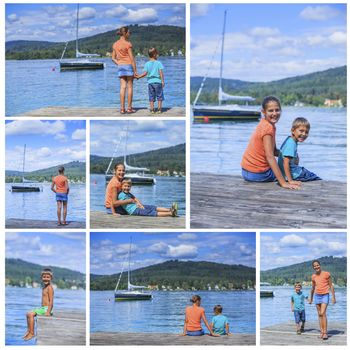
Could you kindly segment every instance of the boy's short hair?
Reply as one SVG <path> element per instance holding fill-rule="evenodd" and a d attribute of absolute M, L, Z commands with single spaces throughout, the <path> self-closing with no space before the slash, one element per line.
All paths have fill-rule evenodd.
<path fill-rule="evenodd" d="M 302 286 L 301 282 L 295 282 L 294 285 L 294 287 L 298 286 L 302 287 Z"/>
<path fill-rule="evenodd" d="M 309 130 L 311 126 L 310 125 L 309 121 L 305 118 L 299 117 L 293 121 L 292 128 L 290 129 L 294 130 L 301 126 L 304 126 Z"/>
<path fill-rule="evenodd" d="M 58 171 L 60 174 L 64 172 L 65 170 L 66 169 L 62 166 L 61 165 L 58 169 Z"/>
<path fill-rule="evenodd" d="M 222 306 L 218 304 L 219 305 L 214 306 L 214 312 L 217 313 L 221 314 L 223 309 L 223 307 Z"/>
<path fill-rule="evenodd" d="M 123 179 L 121 183 L 124 184 L 122 183 L 126 183 L 130 185 L 131 187 L 132 183 L 131 179 L 127 178 L 125 179 Z"/>
<path fill-rule="evenodd" d="M 51 269 L 52 268 L 44 268 L 41 272 L 41 276 L 45 274 L 47 274 L 51 275 L 51 278 L 53 278 L 53 273 Z"/>
<path fill-rule="evenodd" d="M 154 58 L 157 54 L 158 53 L 156 49 L 156 48 L 153 47 L 148 50 L 148 54 L 150 58 Z"/>

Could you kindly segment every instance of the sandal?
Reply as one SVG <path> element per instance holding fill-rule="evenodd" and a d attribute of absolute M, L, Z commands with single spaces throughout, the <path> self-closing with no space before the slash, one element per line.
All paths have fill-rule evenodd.
<path fill-rule="evenodd" d="M 120 109 L 120 114 L 125 114 L 125 109 Z"/>
<path fill-rule="evenodd" d="M 132 108 L 128 108 L 126 111 L 126 113 L 130 113 L 128 114 L 132 113 L 135 113 L 136 111 L 136 110 Z"/>
<path fill-rule="evenodd" d="M 322 339 L 324 340 L 328 340 L 328 336 L 327 333 L 324 333 Z"/>

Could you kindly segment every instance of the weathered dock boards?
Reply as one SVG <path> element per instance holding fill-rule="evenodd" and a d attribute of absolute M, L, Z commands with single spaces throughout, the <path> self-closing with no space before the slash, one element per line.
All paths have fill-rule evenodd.
<path fill-rule="evenodd" d="M 260 341 L 261 345 L 291 345 L 295 346 L 300 345 L 308 345 L 319 346 L 326 345 L 330 346 L 339 345 L 347 345 L 347 328 L 345 323 L 329 321 L 328 324 L 328 340 L 322 340 L 318 338 L 319 332 L 319 327 L 318 322 L 306 322 L 305 327 L 305 332 L 300 335 L 297 335 L 295 329 L 295 323 L 291 322 L 286 324 L 279 324 L 267 327 L 260 330 Z"/>
<path fill-rule="evenodd" d="M 68 229 L 85 228 L 86 225 L 85 222 L 71 221 L 67 220 L 68 225 L 60 225 L 62 226 L 57 225 L 57 221 L 39 220 L 19 219 L 9 218 L 11 219 L 6 219 L 5 226 L 7 228 L 12 229 L 16 228 L 41 229 L 47 228 L 50 229 Z"/>
<path fill-rule="evenodd" d="M 186 225 L 185 217 L 155 217 L 135 216 L 127 215 L 115 216 L 102 212 L 98 212 L 94 211 L 90 213 L 90 228 L 99 228 L 122 229 L 128 228 L 135 229 L 148 229 L 146 228 L 154 229 L 184 229 Z"/>
<path fill-rule="evenodd" d="M 42 316 L 37 316 L 37 345 L 86 345 L 86 323 L 85 312 L 76 310 L 58 311 L 54 311 L 54 315 L 50 317 Z"/>
<path fill-rule="evenodd" d="M 346 228 L 346 183 L 330 181 L 319 181 L 303 183 L 301 190 L 289 190 L 281 188 L 277 183 L 255 183 L 247 182 L 238 176 L 228 176 L 193 173 L 191 177 L 191 228 L 305 228 Z"/>
<path fill-rule="evenodd" d="M 168 345 L 166 346 L 175 345 L 211 345 L 209 346 L 218 345 L 256 345 L 256 339 L 255 334 L 234 334 L 231 336 L 212 337 L 207 335 L 195 337 L 186 336 L 182 336 L 178 334 L 158 333 L 106 333 L 99 332 L 90 334 L 90 345 Z"/>
<path fill-rule="evenodd" d="M 186 115 L 185 107 L 181 107 L 163 108 L 161 114 L 151 114 L 147 108 L 133 108 L 137 111 L 135 113 L 127 114 L 129 113 L 121 114 L 118 108 L 98 107 L 73 107 L 53 106 L 25 112 L 15 117 L 38 117 L 42 118 L 51 117 L 82 117 L 86 118 L 91 117 L 131 117 L 135 116 L 140 117 L 150 117 L 154 118 L 165 117 L 185 117 Z"/>

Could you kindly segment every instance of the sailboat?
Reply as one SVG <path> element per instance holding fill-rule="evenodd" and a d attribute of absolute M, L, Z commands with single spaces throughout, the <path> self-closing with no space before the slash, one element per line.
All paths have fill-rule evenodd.
<path fill-rule="evenodd" d="M 142 286 L 137 286 L 130 283 L 131 275 L 130 267 L 131 253 L 131 246 L 132 240 L 130 237 L 130 242 L 128 256 L 128 275 L 127 290 L 118 290 L 123 271 L 124 271 L 124 267 L 123 265 L 123 270 L 121 272 L 116 286 L 114 291 L 115 301 L 123 301 L 144 300 L 148 300 L 152 299 L 152 294 L 143 290 L 147 288 L 148 287 Z"/>
<path fill-rule="evenodd" d="M 63 61 L 63 58 L 68 45 L 68 41 L 66 44 L 60 59 L 60 71 L 79 70 L 91 70 L 104 69 L 105 66 L 103 62 L 96 61 L 92 61 L 87 58 L 92 57 L 101 57 L 97 54 L 86 54 L 79 52 L 78 42 L 79 40 L 79 3 L 77 6 L 76 36 L 76 59 L 78 60 L 73 60 Z"/>
<path fill-rule="evenodd" d="M 25 183 L 33 183 L 33 181 L 25 179 L 24 175 L 25 165 L 25 159 L 26 149 L 26 145 L 24 145 L 23 161 L 22 172 L 22 185 L 12 185 L 11 187 L 11 191 L 14 192 L 40 192 L 41 190 L 41 188 L 37 186 L 33 185 L 25 185 Z"/>
<path fill-rule="evenodd" d="M 222 88 L 223 57 L 224 51 L 224 44 L 226 20 L 226 10 L 224 13 L 224 22 L 221 45 L 220 75 L 219 81 L 218 96 L 219 106 L 205 105 L 197 105 L 198 100 L 202 91 L 207 76 L 204 77 L 193 104 L 192 109 L 194 118 L 194 122 L 210 122 L 233 121 L 247 121 L 258 120 L 260 117 L 260 110 L 255 106 L 248 106 L 248 102 L 252 102 L 256 99 L 250 96 L 235 96 L 224 92 Z M 235 101 L 245 102 L 247 105 L 222 105 L 222 101 L 230 101 L 228 100 Z"/>
<path fill-rule="evenodd" d="M 127 164 L 127 158 L 126 156 L 127 152 L 128 126 L 125 132 L 124 155 L 124 159 L 125 173 L 125 178 L 131 179 L 133 185 L 153 185 L 157 182 L 153 175 L 149 174 L 150 169 L 143 167 L 137 167 Z M 109 182 L 113 176 L 112 169 L 112 165 L 114 158 L 116 155 L 120 146 L 123 141 L 124 137 L 123 135 L 121 135 L 118 143 L 113 154 L 107 169 L 105 175 L 106 182 Z"/>

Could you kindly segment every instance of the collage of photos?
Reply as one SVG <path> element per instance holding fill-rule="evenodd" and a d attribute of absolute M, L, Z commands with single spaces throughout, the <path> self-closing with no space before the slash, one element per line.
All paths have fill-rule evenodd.
<path fill-rule="evenodd" d="M 347 257 L 348 246 L 347 167 L 347 3 L 215 2 L 137 2 L 52 2 L 24 3 L 8 0 L 1 4 L 3 12 L 3 117 L 3 240 L 3 324 L 0 342 L 4 347 L 43 346 L 94 348 L 100 346 L 175 346 L 276 347 L 346 346 L 348 322 Z"/>

